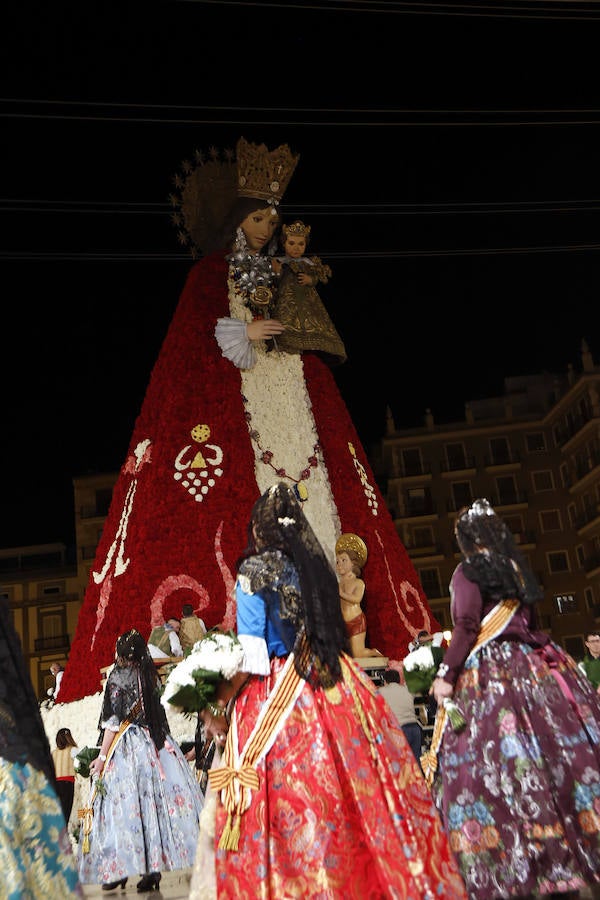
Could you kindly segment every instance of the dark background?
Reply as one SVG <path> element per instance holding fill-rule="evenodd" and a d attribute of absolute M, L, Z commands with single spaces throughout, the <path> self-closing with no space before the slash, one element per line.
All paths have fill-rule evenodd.
<path fill-rule="evenodd" d="M 0 66 L 3 164 L 0 173 L 3 416 L 0 458 L 0 547 L 73 538 L 71 478 L 88 472 L 117 470 L 122 464 L 148 379 L 192 260 L 178 243 L 168 198 L 183 160 L 212 147 L 233 148 L 239 136 L 270 146 L 286 143 L 302 156 L 285 197 L 284 214 L 303 217 L 314 229 L 310 249 L 332 267 L 333 279 L 320 292 L 346 344 L 350 359 L 335 374 L 366 449 L 384 434 L 386 405 L 390 405 L 398 428 L 421 424 L 428 406 L 438 422 L 463 418 L 464 401 L 501 394 L 505 376 L 559 372 L 578 360 L 583 337 L 597 356 L 600 171 L 600 107 L 597 50 L 600 40 L 600 8 L 595 2 L 427 3 L 322 0 L 314 3 L 174 2 L 31 5 L 4 9 Z"/>

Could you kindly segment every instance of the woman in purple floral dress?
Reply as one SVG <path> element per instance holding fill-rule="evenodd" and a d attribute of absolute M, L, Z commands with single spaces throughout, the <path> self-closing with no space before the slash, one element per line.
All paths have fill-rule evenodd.
<path fill-rule="evenodd" d="M 463 558 L 453 574 L 450 587 L 454 631 L 431 691 L 440 706 L 430 753 L 423 763 L 471 900 L 519 897 L 577 897 L 581 888 L 600 882 L 600 699 L 571 658 L 535 626 L 535 604 L 543 593 L 514 542 L 509 529 L 484 498 L 459 513 L 454 530 Z M 444 708 L 444 701 L 451 696 L 468 723 L 461 730 L 453 728 Z"/>

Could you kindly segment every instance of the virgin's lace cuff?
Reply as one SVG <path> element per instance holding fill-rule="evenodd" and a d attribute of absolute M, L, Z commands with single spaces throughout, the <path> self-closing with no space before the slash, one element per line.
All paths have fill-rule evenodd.
<path fill-rule="evenodd" d="M 256 364 L 256 354 L 251 342 L 247 335 L 246 327 L 247 323 L 239 319 L 228 317 L 218 318 L 215 330 L 215 337 L 223 355 L 237 367 L 241 369 L 250 369 Z"/>
<path fill-rule="evenodd" d="M 253 674 L 266 675 L 270 674 L 270 667 L 268 649 L 265 640 L 261 637 L 250 635 L 238 634 L 237 637 L 243 648 L 245 657 L 242 667 L 242 671 Z"/>

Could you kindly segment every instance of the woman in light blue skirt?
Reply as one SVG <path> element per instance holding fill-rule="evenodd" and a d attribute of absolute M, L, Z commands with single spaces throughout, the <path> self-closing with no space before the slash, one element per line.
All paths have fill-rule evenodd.
<path fill-rule="evenodd" d="M 142 875 L 137 892 L 159 890 L 160 872 L 191 867 L 194 860 L 203 801 L 199 786 L 177 743 L 169 733 L 167 719 L 160 701 L 160 683 L 155 666 L 142 636 L 134 629 L 120 636 L 116 644 L 116 663 L 107 680 L 99 726 L 103 733 L 100 753 L 90 766 L 92 785 L 89 802 L 82 819 L 79 843 L 79 875 L 83 883 L 102 883 L 103 890 L 110 891 L 125 885 L 129 876 Z"/>

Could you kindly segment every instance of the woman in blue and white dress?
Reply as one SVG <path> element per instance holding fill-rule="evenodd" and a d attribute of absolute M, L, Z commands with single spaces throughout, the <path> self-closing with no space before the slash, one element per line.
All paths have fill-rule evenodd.
<path fill-rule="evenodd" d="M 82 819 L 79 843 L 79 874 L 83 883 L 102 883 L 103 890 L 109 891 L 125 885 L 129 876 L 143 874 L 137 886 L 138 892 L 158 890 L 161 872 L 190 867 L 194 860 L 203 801 L 199 786 L 177 743 L 170 734 L 165 712 L 160 702 L 160 683 L 155 666 L 142 636 L 134 629 L 118 637 L 116 644 L 116 663 L 107 680 L 99 726 L 103 733 L 100 753 L 90 766 L 92 785 L 90 801 Z"/>

